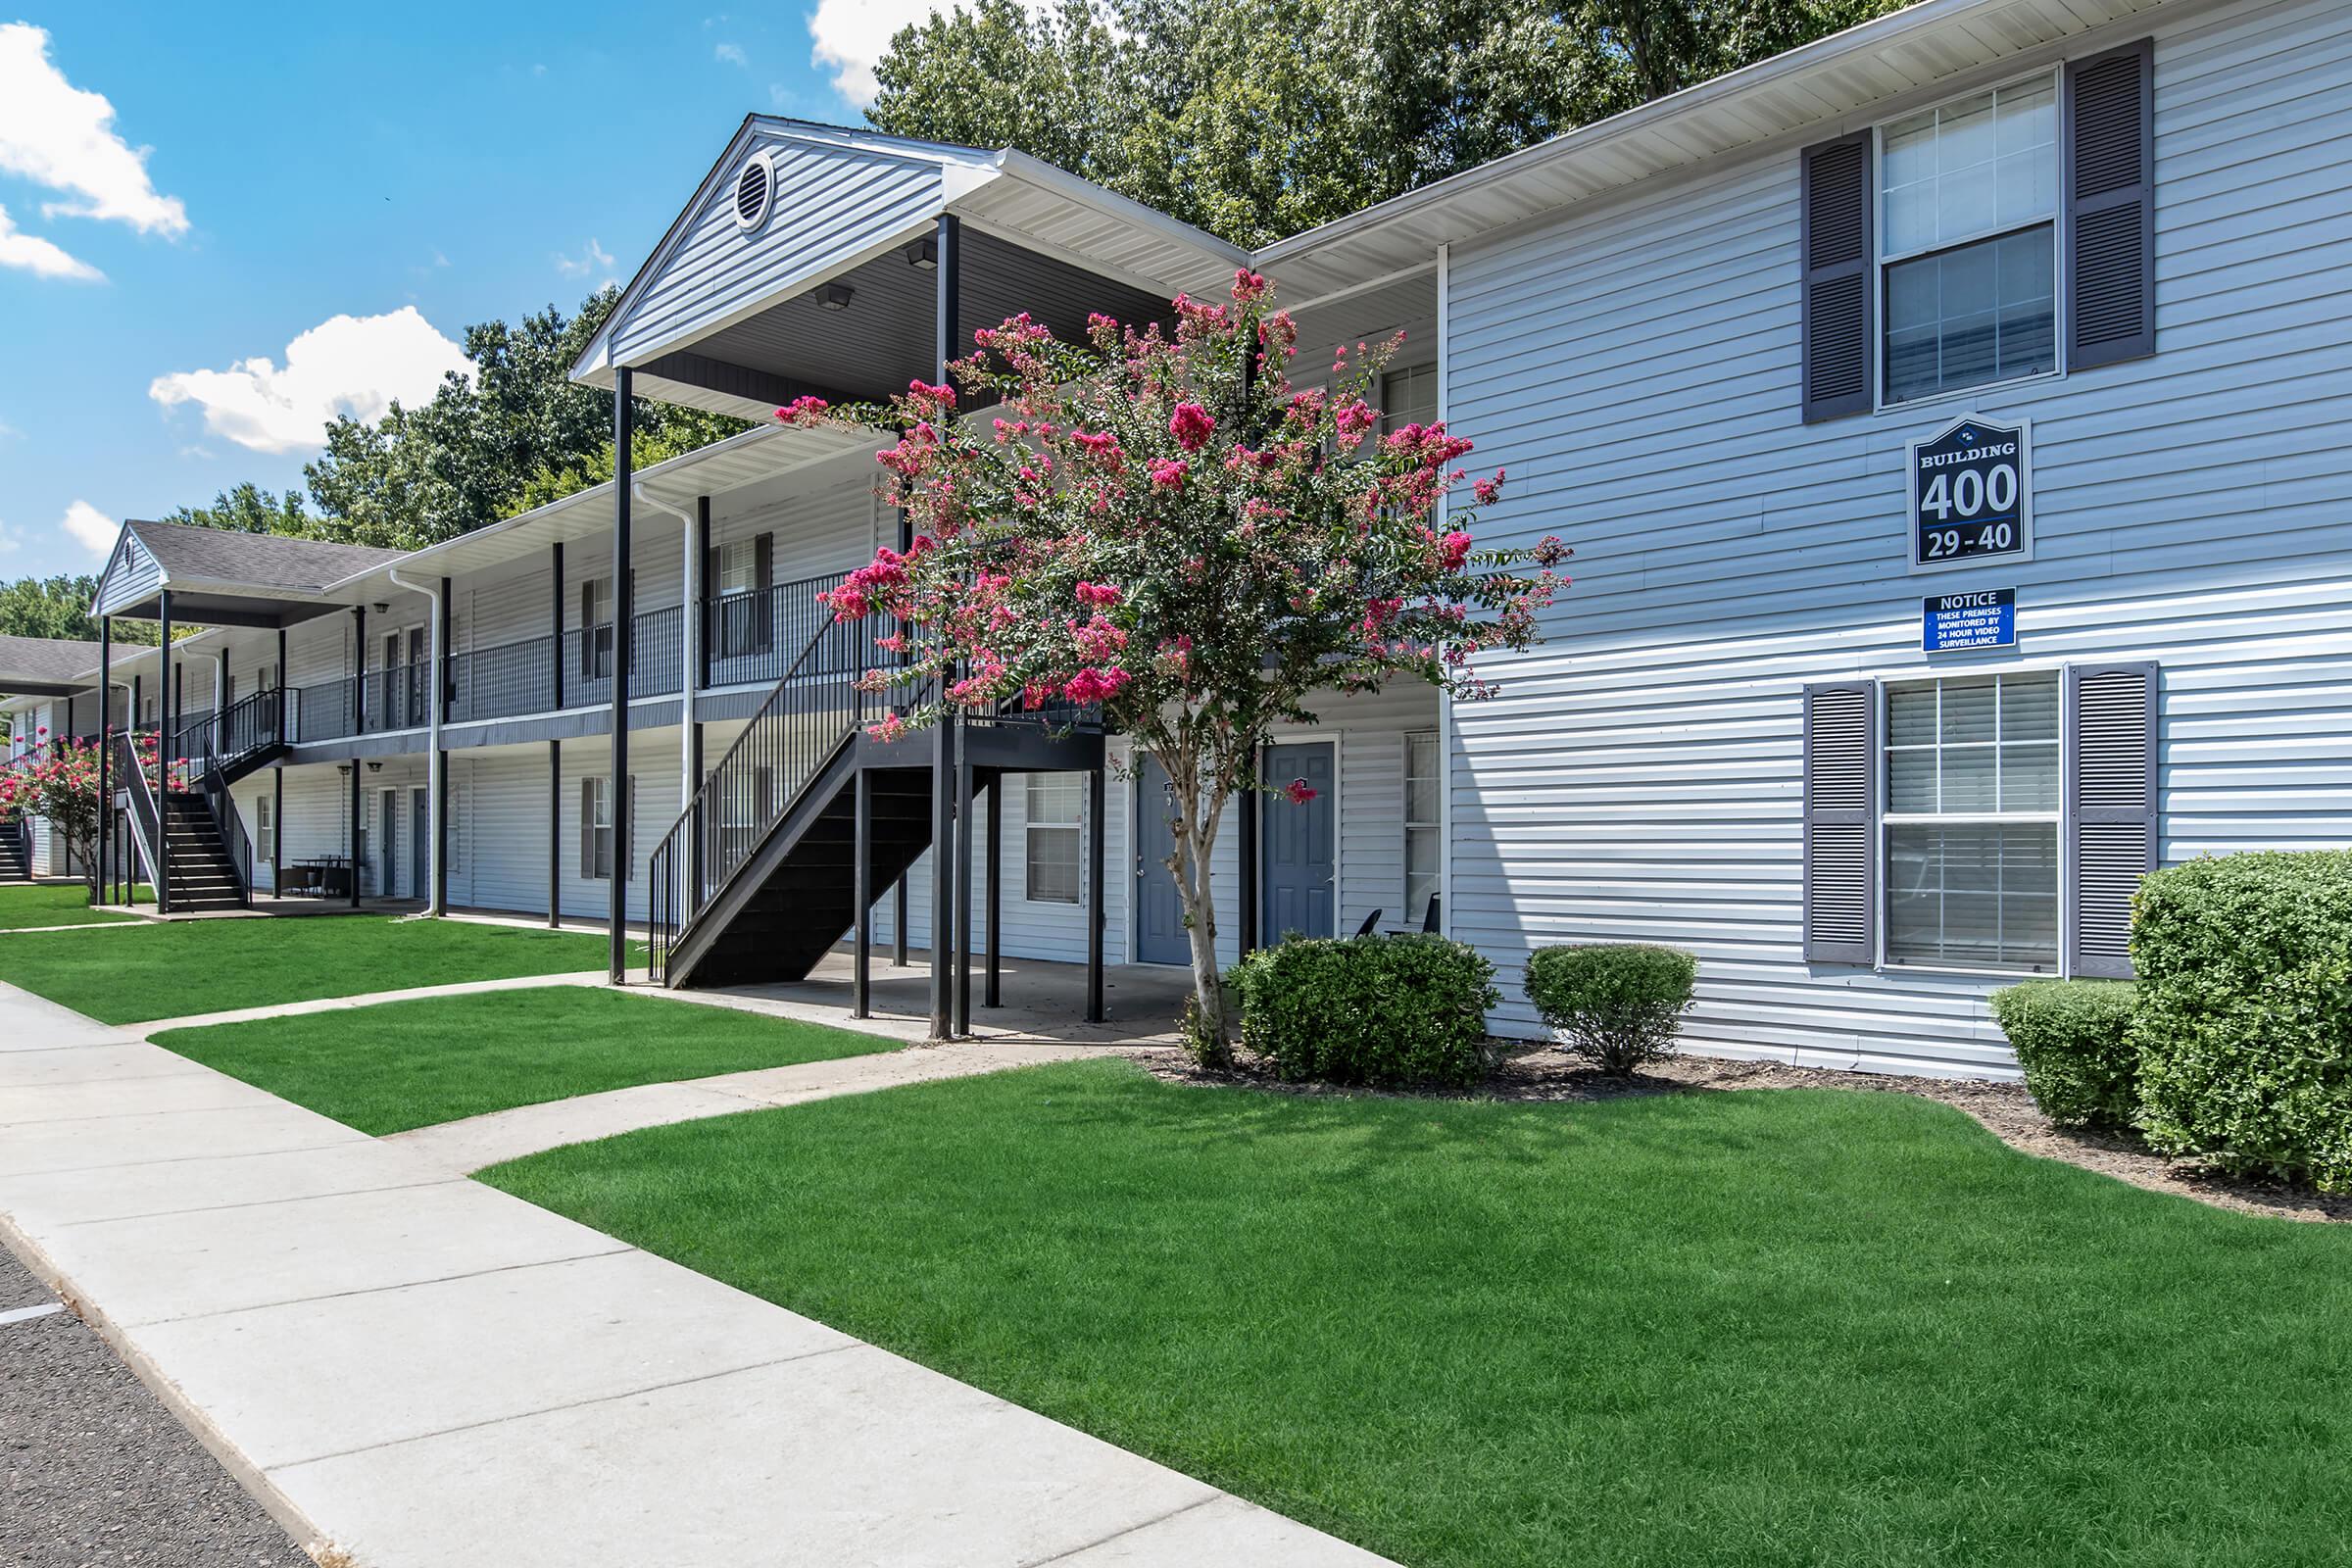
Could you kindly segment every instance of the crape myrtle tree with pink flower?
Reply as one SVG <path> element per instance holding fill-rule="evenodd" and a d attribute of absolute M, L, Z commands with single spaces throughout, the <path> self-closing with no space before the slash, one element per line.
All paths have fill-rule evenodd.
<path fill-rule="evenodd" d="M 35 731 L 35 748 L 0 765 L 0 823 L 13 823 L 22 817 L 43 818 L 82 868 L 91 903 L 96 905 L 102 893 L 99 862 L 100 800 L 100 750 L 107 740 L 81 741 L 66 735 L 52 739 L 46 725 Z M 151 790 L 160 790 L 166 783 L 156 736 L 151 732 L 134 736 L 137 755 Z M 169 788 L 179 791 L 187 787 L 188 763 L 179 759 L 169 768 Z"/>
<path fill-rule="evenodd" d="M 1297 329 L 1259 275 L 1243 270 L 1225 303 L 1176 299 L 1174 331 L 1093 317 L 1085 342 L 1065 342 L 1024 315 L 975 334 L 975 353 L 950 367 L 951 385 L 912 384 L 881 418 L 900 440 L 880 456 L 913 528 L 908 551 L 884 550 L 828 596 L 839 620 L 874 622 L 885 659 L 862 679 L 870 689 L 897 689 L 905 710 L 876 727 L 885 738 L 967 711 L 1100 706 L 1105 724 L 1165 769 L 1173 794 L 1171 869 L 1189 930 L 1195 984 L 1193 1041 L 1206 1061 L 1229 1063 L 1232 1034 L 1219 976 L 1210 865 L 1231 801 L 1262 787 L 1255 761 L 1276 725 L 1314 722 L 1316 700 L 1419 678 L 1467 701 L 1492 693 L 1473 667 L 1478 654 L 1534 643 L 1537 614 L 1562 586 L 1560 543 L 1480 551 L 1457 514 L 1496 501 L 1504 475 L 1482 476 L 1459 494 L 1471 443 L 1433 423 L 1379 433 L 1378 376 L 1398 343 L 1340 350 L 1322 386 L 1294 380 Z M 849 415 L 805 398 L 777 416 L 798 424 Z"/>

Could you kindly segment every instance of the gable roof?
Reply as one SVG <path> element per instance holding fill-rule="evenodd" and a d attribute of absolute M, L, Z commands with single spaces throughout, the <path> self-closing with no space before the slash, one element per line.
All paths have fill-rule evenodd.
<path fill-rule="evenodd" d="M 0 691 L 15 696 L 58 696 L 84 689 L 94 681 L 100 653 L 96 642 L 0 635 Z"/>
<path fill-rule="evenodd" d="M 186 524 L 134 519 L 124 523 L 125 530 L 163 570 L 167 582 L 195 580 L 215 584 L 317 592 L 355 574 L 397 561 L 409 552 L 298 537 L 223 530 Z"/>
<path fill-rule="evenodd" d="M 941 214 L 954 213 L 989 232 L 1159 296 L 1223 283 L 1248 257 L 1244 249 L 1014 149 L 986 150 L 756 113 L 746 117 L 572 367 L 574 380 L 610 387 L 615 366 L 649 364 L 925 232 Z M 762 151 L 793 161 L 792 172 L 779 172 L 778 214 L 745 241 L 785 240 L 749 274 L 715 290 L 705 276 L 714 229 L 733 233 L 732 220 L 711 215 L 732 210 L 734 182 L 754 155 Z M 783 203 L 785 180 L 805 181 L 808 201 Z M 688 291 L 670 276 L 682 258 L 699 281 Z"/>

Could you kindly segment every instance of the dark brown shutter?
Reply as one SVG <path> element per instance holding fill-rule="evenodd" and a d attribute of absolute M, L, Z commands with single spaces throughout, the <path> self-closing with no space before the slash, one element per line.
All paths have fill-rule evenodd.
<path fill-rule="evenodd" d="M 2066 258 L 2069 333 L 2068 368 L 2082 368 L 2149 356 L 2155 353 L 2153 193 L 2152 40 L 2144 40 L 2068 65 L 2064 170 L 2068 213 Z"/>
<path fill-rule="evenodd" d="M 2156 867 L 2158 855 L 2157 716 L 2158 667 L 2152 662 L 2072 665 L 2065 672 L 2065 727 L 2068 786 L 2065 803 L 2066 861 L 2073 877 L 2065 926 L 2071 972 L 2080 977 L 2128 978 L 2132 975 L 2129 947 L 2132 901 L 2141 878 Z"/>
<path fill-rule="evenodd" d="M 584 880 L 594 880 L 597 876 L 595 850 L 594 794 L 597 781 L 591 777 L 580 780 L 579 795 L 579 876 Z"/>
<path fill-rule="evenodd" d="M 1869 411 L 1874 406 L 1871 379 L 1873 310 L 1871 296 L 1872 213 L 1872 137 L 1867 130 L 1807 148 L 1801 154 L 1801 413 L 1807 422 Z"/>
<path fill-rule="evenodd" d="M 751 607 L 754 652 L 762 653 L 769 651 L 773 643 L 773 609 L 766 592 L 772 587 L 773 548 L 773 532 L 761 532 L 755 540 L 755 587 L 757 595 Z"/>
<path fill-rule="evenodd" d="M 1804 691 L 1803 739 L 1803 946 L 1807 962 L 1872 965 L 1876 959 L 1875 844 L 1878 809 L 1877 722 L 1878 683 L 1869 680 L 1810 685 Z"/>

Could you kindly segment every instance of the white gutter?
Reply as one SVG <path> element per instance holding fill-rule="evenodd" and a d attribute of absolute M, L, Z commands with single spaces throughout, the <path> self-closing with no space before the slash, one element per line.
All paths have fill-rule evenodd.
<path fill-rule="evenodd" d="M 396 586 L 424 595 L 430 604 L 429 670 L 426 690 L 428 710 L 428 818 L 429 822 L 427 914 L 445 916 L 443 853 L 446 754 L 443 749 L 442 713 L 447 651 L 442 646 L 444 615 L 440 584 L 436 578 L 421 583 L 402 578 L 398 564 L 384 567 L 389 580 Z M 393 885 L 388 858 L 383 881 L 388 890 Z"/>

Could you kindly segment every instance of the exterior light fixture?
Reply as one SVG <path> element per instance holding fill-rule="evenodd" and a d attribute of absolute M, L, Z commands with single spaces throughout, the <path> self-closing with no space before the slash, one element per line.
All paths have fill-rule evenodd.
<path fill-rule="evenodd" d="M 369 760 L 367 764 L 368 770 L 372 773 L 380 772 L 382 764 L 379 760 Z"/>
<path fill-rule="evenodd" d="M 831 311 L 847 311 L 854 296 L 854 290 L 847 284 L 835 282 L 825 285 L 820 296 L 820 303 L 824 309 Z"/>
<path fill-rule="evenodd" d="M 913 241 L 906 246 L 905 254 L 908 265 L 921 270 L 932 270 L 936 269 L 938 257 L 936 236 L 924 236 Z"/>

